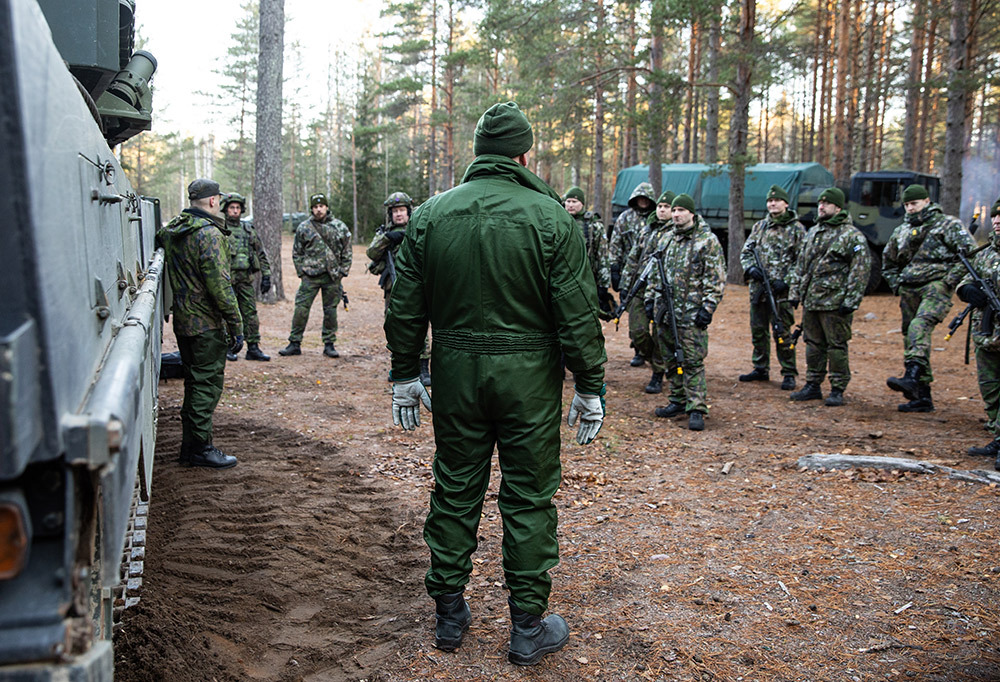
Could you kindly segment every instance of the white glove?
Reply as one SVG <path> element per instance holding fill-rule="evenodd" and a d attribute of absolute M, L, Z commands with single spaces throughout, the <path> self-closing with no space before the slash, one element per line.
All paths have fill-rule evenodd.
<path fill-rule="evenodd" d="M 431 399 L 426 389 L 420 381 L 419 377 L 405 382 L 397 382 L 393 383 L 392 414 L 394 425 L 401 425 L 406 430 L 413 430 L 420 425 L 420 401 L 431 412 Z"/>
<path fill-rule="evenodd" d="M 568 413 L 567 422 L 571 428 L 579 416 L 580 422 L 577 433 L 577 442 L 582 445 L 592 442 L 602 427 L 605 412 L 603 399 L 600 395 L 575 393 Z"/>

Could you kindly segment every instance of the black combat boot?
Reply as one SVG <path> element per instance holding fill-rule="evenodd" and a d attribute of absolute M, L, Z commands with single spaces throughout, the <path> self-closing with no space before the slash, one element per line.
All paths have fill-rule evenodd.
<path fill-rule="evenodd" d="M 631 367 L 639 367 L 645 364 L 645 360 L 637 351 L 634 356 L 629 363 Z"/>
<path fill-rule="evenodd" d="M 560 650 L 567 643 L 569 635 L 568 625 L 561 616 L 553 614 L 543 619 L 539 616 L 528 613 L 522 610 L 509 600 L 512 624 L 508 660 L 516 665 L 536 665 L 544 655 Z"/>
<path fill-rule="evenodd" d="M 818 400 L 824 398 L 819 384 L 807 381 L 802 389 L 790 395 L 790 400 L 795 401 L 799 401 Z"/>
<path fill-rule="evenodd" d="M 229 468 L 237 465 L 237 458 L 227 455 L 209 443 L 202 443 L 200 444 L 194 444 L 191 449 L 191 453 L 186 465 L 211 468 Z"/>
<path fill-rule="evenodd" d="M 738 379 L 740 382 L 769 381 L 769 371 L 765 369 L 756 367 L 749 373 L 739 375 Z"/>
<path fill-rule="evenodd" d="M 431 387 L 431 377 L 429 367 L 429 359 L 420 359 L 420 382 L 426 387 Z M 565 377 L 565 368 L 564 370 L 564 379 Z"/>
<path fill-rule="evenodd" d="M 290 341 L 288 345 L 283 349 L 279 350 L 279 355 L 284 356 L 288 356 L 301 355 L 301 348 L 299 342 Z"/>
<path fill-rule="evenodd" d="M 467 603 L 464 599 L 462 592 L 442 595 L 435 598 L 436 608 L 436 622 L 434 646 L 444 651 L 455 651 L 460 645 L 464 634 L 471 622 L 471 613 Z"/>
<path fill-rule="evenodd" d="M 930 384 L 921 382 L 918 388 L 918 396 L 914 400 L 898 405 L 898 411 L 903 412 L 913 412 L 922 413 L 935 411 L 931 396 Z"/>
<path fill-rule="evenodd" d="M 791 391 L 795 389 L 796 385 L 796 380 L 794 376 L 790 375 L 786 375 L 783 379 L 780 388 L 784 391 Z"/>
<path fill-rule="evenodd" d="M 262 361 L 266 362 L 270 360 L 270 356 L 263 353 L 260 349 L 258 343 L 247 343 L 247 350 L 245 356 L 247 360 Z"/>
<path fill-rule="evenodd" d="M 978 456 L 995 457 L 1000 456 L 1000 440 L 993 440 L 984 446 L 978 446 L 972 447 L 967 450 L 967 454 L 971 456 Z"/>
<path fill-rule="evenodd" d="M 704 413 L 697 411 L 693 411 L 689 413 L 688 428 L 693 431 L 700 431 L 704 430 Z"/>
<path fill-rule="evenodd" d="M 895 391 L 902 392 L 904 396 L 909 400 L 915 400 L 919 397 L 919 393 L 921 369 L 920 365 L 915 362 L 907 362 L 905 365 L 905 372 L 903 377 L 889 377 L 886 382 L 888 387 Z"/>
<path fill-rule="evenodd" d="M 227 351 L 226 356 L 228 361 L 236 361 L 240 358 L 239 357 L 236 353 L 231 353 Z"/>
<path fill-rule="evenodd" d="M 654 412 L 657 417 L 664 418 L 672 418 L 685 414 L 685 404 L 674 402 L 670 402 L 667 406 L 657 407 Z"/>
<path fill-rule="evenodd" d="M 324 344 L 324 348 L 323 355 L 332 358 L 339 358 L 339 352 L 335 348 L 334 343 L 330 342 Z"/>
<path fill-rule="evenodd" d="M 647 394 L 658 394 L 662 392 L 662 384 L 664 373 L 663 371 L 653 372 L 653 373 L 649 382 L 644 389 Z"/>
<path fill-rule="evenodd" d="M 825 402 L 825 406 L 843 406 L 844 404 L 843 390 L 841 389 L 832 388 L 830 393 Z"/>

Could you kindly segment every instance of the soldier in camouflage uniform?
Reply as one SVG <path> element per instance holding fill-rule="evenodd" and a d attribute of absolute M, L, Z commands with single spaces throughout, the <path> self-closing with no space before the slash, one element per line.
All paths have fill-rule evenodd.
<path fill-rule="evenodd" d="M 388 312 L 388 301 L 395 278 L 395 263 L 400 245 L 405 235 L 405 230 L 413 211 L 413 202 L 410 196 L 403 192 L 394 192 L 382 203 L 386 209 L 386 221 L 376 231 L 366 253 L 370 260 L 367 268 L 370 273 L 379 276 L 379 286 L 383 289 L 385 309 Z M 431 380 L 429 363 L 430 359 L 429 347 L 426 342 L 420 357 L 420 378 L 424 386 L 431 386 Z"/>
<path fill-rule="evenodd" d="M 988 420 L 987 428 L 994 437 L 986 446 L 969 448 L 968 454 L 974 456 L 986 456 L 995 458 L 994 468 L 1000 470 L 1000 391 L 1000 319 L 993 315 L 992 328 L 982 329 L 983 316 L 990 312 L 988 300 L 984 292 L 974 282 L 967 272 L 957 290 L 959 299 L 974 306 L 970 324 L 975 345 L 978 381 Z M 1000 291 L 1000 198 L 991 208 L 992 233 L 989 246 L 977 254 L 971 262 L 977 273 L 992 286 L 995 292 Z"/>
<path fill-rule="evenodd" d="M 668 418 L 688 413 L 688 429 L 699 431 L 704 429 L 704 417 L 708 410 L 704 360 L 708 352 L 708 327 L 723 295 L 726 271 L 724 256 L 720 243 L 703 218 L 696 214 L 693 199 L 685 193 L 673 199 L 671 215 L 674 227 L 665 240 L 662 250 L 663 269 L 671 282 L 663 282 L 658 267 L 652 269 L 645 291 L 644 310 L 647 317 L 658 321 L 666 371 L 676 375 L 678 366 L 675 354 L 676 345 L 667 311 L 667 303 L 662 299 L 661 290 L 672 284 L 672 301 L 680 345 L 683 355 L 682 373 L 686 402 L 681 404 L 672 400 L 669 405 L 656 410 L 656 416 Z"/>
<path fill-rule="evenodd" d="M 613 313 L 616 306 L 614 299 L 608 290 L 611 285 L 607 238 L 604 225 L 600 215 L 596 211 L 585 210 L 585 194 L 581 188 L 573 186 L 561 197 L 565 208 L 573 217 L 583 236 L 586 246 L 588 258 L 597 290 L 602 319 L 613 319 Z"/>
<path fill-rule="evenodd" d="M 750 325 L 753 350 L 752 358 L 753 370 L 738 377 L 740 382 L 769 381 L 771 309 L 763 282 L 766 274 L 769 279 L 781 323 L 789 335 L 795 322 L 794 311 L 788 299 L 788 293 L 797 276 L 795 267 L 805 230 L 794 211 L 789 210 L 789 196 L 783 188 L 772 184 L 766 199 L 768 216 L 754 225 L 740 256 L 740 262 L 749 285 L 750 301 Z M 795 389 L 797 372 L 795 351 L 785 338 L 781 343 L 775 338 L 775 347 L 783 378 L 780 389 L 790 391 Z M 755 247 L 764 269 L 757 266 L 753 253 Z"/>
<path fill-rule="evenodd" d="M 655 197 L 652 185 L 648 182 L 642 182 L 634 189 L 628 201 L 629 208 L 620 214 L 614 225 L 609 246 L 609 268 L 612 286 L 616 291 L 627 290 L 628 283 L 621 279 L 628 255 L 648 217 L 655 207 Z M 641 366 L 652 355 L 652 340 L 649 335 L 641 299 L 637 298 L 629 304 L 629 333 L 632 346 L 635 350 L 635 354 L 630 363 L 633 367 Z"/>
<path fill-rule="evenodd" d="M 789 298 L 794 308 L 801 301 L 803 305 L 802 327 L 806 345 L 807 370 L 805 387 L 789 396 L 794 401 L 822 399 L 821 384 L 829 368 L 831 391 L 825 402 L 828 407 L 844 405 L 843 393 L 850 380 L 848 348 L 854 311 L 860 304 L 868 279 L 871 260 L 865 238 L 853 225 L 844 207 L 846 202 L 843 192 L 837 188 L 829 188 L 821 194 L 818 204 L 819 221 L 806 234 L 796 266 L 798 277 L 790 286 Z"/>
<path fill-rule="evenodd" d="M 966 253 L 975 247 L 972 237 L 957 218 L 945 215 L 938 204 L 931 202 L 926 187 L 911 184 L 903 192 L 905 215 L 904 222 L 896 228 L 883 250 L 883 275 L 893 292 L 899 295 L 904 343 L 904 376 L 887 378 L 887 385 L 893 390 L 902 392 L 909 401 L 898 406 L 900 412 L 929 412 L 934 410 L 930 388 L 933 377 L 930 364 L 931 338 L 934 327 L 943 321 L 952 306 L 952 293 L 965 272 L 956 252 Z"/>
<path fill-rule="evenodd" d="M 233 291 L 236 296 L 243 321 L 246 344 L 246 356 L 247 360 L 269 361 L 270 357 L 262 352 L 259 347 L 260 338 L 258 317 L 256 306 L 256 293 L 253 280 L 255 273 L 262 272 L 260 291 L 264 295 L 271 289 L 270 266 L 266 253 L 259 237 L 251 224 L 240 219 L 247 208 L 245 198 L 237 193 L 223 194 L 222 209 L 226 222 L 226 227 L 230 231 L 229 244 L 231 255 L 231 274 Z M 238 355 L 228 354 L 228 360 L 238 360 Z"/>
<path fill-rule="evenodd" d="M 673 227 L 671 215 L 671 204 L 676 195 L 671 190 L 665 190 L 657 201 L 654 212 L 649 215 L 646 223 L 639 231 L 627 256 L 622 273 L 623 290 L 628 293 L 639 278 L 654 251 L 659 247 Z M 634 338 L 649 339 L 648 358 L 652 367 L 652 375 L 644 390 L 650 394 L 658 394 L 662 392 L 664 365 L 656 328 L 651 319 L 643 315 L 637 314 L 629 317 L 630 336 Z M 635 294 L 635 300 L 644 300 L 646 286 L 642 284 Z M 683 395 L 683 383 L 672 382 L 672 387 Z"/>
<path fill-rule="evenodd" d="M 164 248 L 167 278 L 172 292 L 173 327 L 184 367 L 184 400 L 181 409 L 182 441 L 179 459 L 182 465 L 227 468 L 237 465 L 236 458 L 223 453 L 212 444 L 212 415 L 222 393 L 227 349 L 237 354 L 243 345 L 243 327 L 238 306 L 231 282 L 228 231 L 220 213 L 219 184 L 209 179 L 197 179 L 187 187 L 191 206 L 156 232 L 157 243 Z"/>
<path fill-rule="evenodd" d="M 351 233 L 344 223 L 330 216 L 327 198 L 322 194 L 315 194 L 310 199 L 311 218 L 304 221 L 297 227 L 293 244 L 292 259 L 301 282 L 296 296 L 288 347 L 279 351 L 280 356 L 301 355 L 301 344 L 311 307 L 317 293 L 321 293 L 323 306 L 323 322 L 322 339 L 324 343 L 323 355 L 333 358 L 340 357 L 335 345 L 337 330 L 337 307 L 341 298 L 341 279 L 348 276 L 352 261 Z"/>

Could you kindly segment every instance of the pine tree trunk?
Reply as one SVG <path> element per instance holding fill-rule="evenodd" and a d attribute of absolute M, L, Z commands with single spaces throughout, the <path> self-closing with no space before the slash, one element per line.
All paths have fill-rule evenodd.
<path fill-rule="evenodd" d="M 749 105 L 752 94 L 753 43 L 755 23 L 756 0 L 739 0 L 740 14 L 738 22 L 738 37 L 735 80 L 733 84 L 734 102 L 729 138 L 730 189 L 729 198 L 728 221 L 727 282 L 732 283 L 742 283 L 742 271 L 739 255 L 743 247 L 745 237 L 744 212 L 745 169 L 747 161 L 749 117 Z"/>
<path fill-rule="evenodd" d="M 925 44 L 925 0 L 913 0 L 912 35 L 913 35 L 908 66 L 906 88 L 904 129 L 903 134 L 903 168 L 915 168 L 920 102 L 921 74 Z"/>
<path fill-rule="evenodd" d="M 431 71 L 430 75 L 431 81 L 431 90 L 430 113 L 428 117 L 429 134 L 428 155 L 428 196 L 434 196 L 438 189 L 437 147 L 435 114 L 438 105 L 437 92 L 437 0 L 431 0 Z"/>
<path fill-rule="evenodd" d="M 258 69 L 255 166 L 254 181 L 254 225 L 272 264 L 271 277 L 273 286 L 272 291 L 264 300 L 284 299 L 281 259 L 282 189 L 282 142 L 281 138 L 284 11 L 284 0 L 261 0 Z"/>
<path fill-rule="evenodd" d="M 851 37 L 850 24 L 851 0 L 839 0 L 838 6 L 835 39 L 837 50 L 835 115 L 834 121 L 833 168 L 836 185 L 844 186 L 849 182 L 850 172 L 849 137 L 848 130 L 848 82 L 850 74 L 850 55 Z"/>
<path fill-rule="evenodd" d="M 689 42 L 688 59 L 687 84 L 685 95 L 684 139 L 683 144 L 682 159 L 685 164 L 692 161 L 691 154 L 693 131 L 693 121 L 694 87 L 696 56 L 698 40 L 698 24 L 696 20 L 691 27 L 691 38 Z"/>
<path fill-rule="evenodd" d="M 961 207 L 963 164 L 967 124 L 969 109 L 967 105 L 972 78 L 970 58 L 971 36 L 969 25 L 970 13 L 969 0 L 952 0 L 948 58 L 948 90 L 945 133 L 945 149 L 943 162 L 940 205 L 946 214 L 957 215 Z"/>
<path fill-rule="evenodd" d="M 594 84 L 594 120 L 593 185 L 592 204 L 602 216 L 606 214 L 603 193 L 604 155 L 604 94 L 602 81 L 599 77 Z M 604 0 L 596 0 L 596 33 L 600 42 L 604 40 L 605 15 Z M 602 58 L 603 50 L 603 44 L 598 51 L 595 66 L 598 73 L 602 72 L 603 62 Z"/>
<path fill-rule="evenodd" d="M 719 93 L 718 81 L 719 75 L 719 62 L 721 27 L 721 11 L 716 3 L 711 10 L 711 22 L 709 27 L 708 48 L 708 61 L 706 78 L 709 83 L 706 94 L 706 127 L 705 150 L 705 162 L 711 164 L 718 162 Z"/>
<path fill-rule="evenodd" d="M 649 178 L 654 190 L 654 196 L 658 197 L 662 190 L 662 123 L 660 118 L 663 109 L 662 102 L 662 87 L 655 77 L 660 74 L 662 66 L 663 36 L 663 29 L 666 12 L 665 0 L 653 0 L 651 11 L 651 27 L 650 66 L 654 78 L 649 88 Z"/>
<path fill-rule="evenodd" d="M 933 133 L 937 120 L 937 96 L 936 89 L 932 88 L 930 84 L 933 73 L 934 61 L 937 54 L 937 42 L 935 38 L 937 32 L 938 18 L 935 12 L 926 33 L 924 76 L 924 88 L 918 126 L 918 137 L 915 155 L 916 170 L 927 171 L 933 166 L 933 151 L 930 151 Z M 933 12 L 933 3 L 930 8 Z"/>

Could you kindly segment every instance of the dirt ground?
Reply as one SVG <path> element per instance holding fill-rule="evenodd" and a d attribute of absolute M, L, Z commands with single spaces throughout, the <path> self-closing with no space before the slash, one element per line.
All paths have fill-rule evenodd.
<path fill-rule="evenodd" d="M 432 647 L 433 605 L 421 585 L 428 559 L 420 532 L 432 481 L 433 433 L 429 417 L 415 433 L 392 427 L 381 293 L 359 246 L 347 285 L 351 311 L 340 309 L 339 360 L 322 357 L 319 303 L 314 306 L 301 357 L 281 358 L 297 285 L 285 243 L 286 302 L 260 307 L 264 350 L 272 354 L 271 363 L 230 362 L 223 399 L 216 413 L 216 444 L 241 460 L 234 470 L 214 471 L 179 468 L 181 381 L 161 382 L 159 431 L 141 603 L 127 611 L 115 646 L 119 681 L 186 680 L 546 680 L 560 682 L 632 680 L 1000 680 L 998 489 L 941 475 L 862 470 L 823 472 L 799 470 L 799 456 L 820 452 L 914 457 L 961 469 L 992 468 L 992 462 L 964 455 L 967 446 L 988 442 L 973 367 L 962 364 L 964 333 L 947 343 L 938 330 L 933 355 L 935 413 L 912 416 L 895 411 L 901 396 L 886 389 L 885 378 L 903 372 L 897 301 L 887 293 L 865 298 L 856 317 L 850 357 L 854 374 L 844 407 L 789 403 L 774 362 L 771 383 L 740 384 L 735 376 L 750 369 L 747 288 L 731 285 L 711 327 L 707 370 L 711 413 L 701 434 L 652 415 L 666 397 L 644 394 L 649 368 L 631 368 L 626 325 L 606 324 L 608 417 L 596 443 L 581 448 L 563 426 L 564 483 L 557 495 L 562 563 L 555 569 L 551 609 L 565 616 L 573 632 L 566 648 L 530 670 L 506 662 L 508 619 L 500 556 L 496 466 L 484 513 L 473 576 L 466 592 L 475 619 L 460 650 L 450 655 Z M 564 406 L 572 399 L 572 381 L 565 382 Z M 175 343 L 167 328 L 164 348 Z M 797 354 L 804 372 L 804 345 Z"/>

